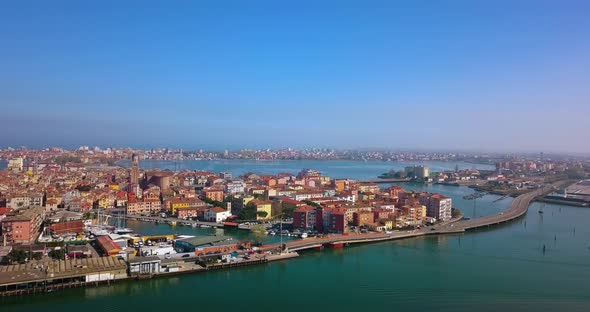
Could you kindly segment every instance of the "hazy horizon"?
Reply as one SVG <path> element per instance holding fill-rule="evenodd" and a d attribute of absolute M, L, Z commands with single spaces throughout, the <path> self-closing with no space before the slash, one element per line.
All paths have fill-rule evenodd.
<path fill-rule="evenodd" d="M 520 1 L 501 1 L 487 3 L 468 1 L 304 1 L 275 3 L 271 1 L 174 3 L 159 1 L 124 2 L 24 1 L 0 4 L 0 32 L 4 41 L 0 54 L 0 104 L 4 129 L 0 133 L 0 146 L 47 147 L 51 146 L 174 147 L 189 149 L 292 148 L 383 149 L 590 154 L 587 131 L 590 91 L 590 2 Z"/>

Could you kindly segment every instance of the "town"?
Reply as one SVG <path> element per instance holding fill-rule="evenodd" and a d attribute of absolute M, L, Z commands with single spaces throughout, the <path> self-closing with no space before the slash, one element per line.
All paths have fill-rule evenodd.
<path fill-rule="evenodd" d="M 366 242 L 420 235 L 460 231 L 459 227 L 452 229 L 452 223 L 462 219 L 462 213 L 453 207 L 452 199 L 443 195 L 409 190 L 396 185 L 382 187 L 379 181 L 359 181 L 351 179 L 329 177 L 314 169 L 303 169 L 298 174 L 284 173 L 273 175 L 250 173 L 235 177 L 229 172 L 146 170 L 140 168 L 141 157 L 139 153 L 127 153 L 131 164 L 129 168 L 116 165 L 101 153 L 84 148 L 71 152 L 56 148 L 39 151 L 10 151 L 7 166 L 0 174 L 0 216 L 2 243 L 0 250 L 0 291 L 9 294 L 43 291 L 78 285 L 107 282 L 114 280 L 255 264 L 296 257 L 298 250 L 313 247 L 341 247 L 346 243 Z M 411 177 L 426 183 L 443 183 L 456 184 L 478 181 L 469 185 L 480 188 L 523 190 L 522 195 L 531 190 L 543 188 L 543 183 L 565 179 L 575 164 L 539 162 L 498 163 L 496 171 L 462 170 L 456 169 L 448 172 L 432 173 L 424 165 L 407 167 L 399 177 Z M 124 226 L 129 220 L 174 226 L 213 227 L 250 231 L 256 234 L 286 237 L 283 244 L 264 244 L 257 240 L 238 241 L 230 236 L 144 235 Z M 575 185 L 582 187 L 588 183 L 583 181 Z"/>

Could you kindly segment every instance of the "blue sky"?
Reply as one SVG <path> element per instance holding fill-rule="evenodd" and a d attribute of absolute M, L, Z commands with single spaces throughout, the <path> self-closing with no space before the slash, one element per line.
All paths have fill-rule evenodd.
<path fill-rule="evenodd" d="M 176 1 L 173 6 L 170 1 L 6 1 L 0 2 L 0 107 L 4 131 L 0 131 L 0 145 L 59 146 L 93 145 L 146 147 L 161 146 L 190 148 L 293 147 L 462 149 L 469 150 L 590 152 L 587 127 L 590 114 L 590 5 L 588 1 L 302 1 Z"/>

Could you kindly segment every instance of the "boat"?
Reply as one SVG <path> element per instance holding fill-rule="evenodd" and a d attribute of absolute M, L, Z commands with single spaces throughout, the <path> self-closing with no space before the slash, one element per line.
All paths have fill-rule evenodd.
<path fill-rule="evenodd" d="M 273 235 L 272 236 L 276 235 L 276 232 L 275 231 L 271 231 L 270 230 L 269 235 Z"/>
<path fill-rule="evenodd" d="M 303 233 L 299 236 L 303 239 L 308 237 L 308 234 L 304 232 L 305 233 Z"/>
<path fill-rule="evenodd" d="M 133 230 L 129 228 L 116 228 L 115 231 L 115 233 L 120 234 L 128 234 L 133 233 Z"/>

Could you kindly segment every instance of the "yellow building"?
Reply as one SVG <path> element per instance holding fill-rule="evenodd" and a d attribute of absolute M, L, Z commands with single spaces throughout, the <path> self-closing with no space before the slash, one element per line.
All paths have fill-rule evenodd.
<path fill-rule="evenodd" d="M 256 206 L 257 213 L 264 212 L 266 212 L 266 216 L 264 217 L 257 215 L 257 220 L 272 218 L 272 201 L 253 200 L 249 202 L 253 204 Z"/>

